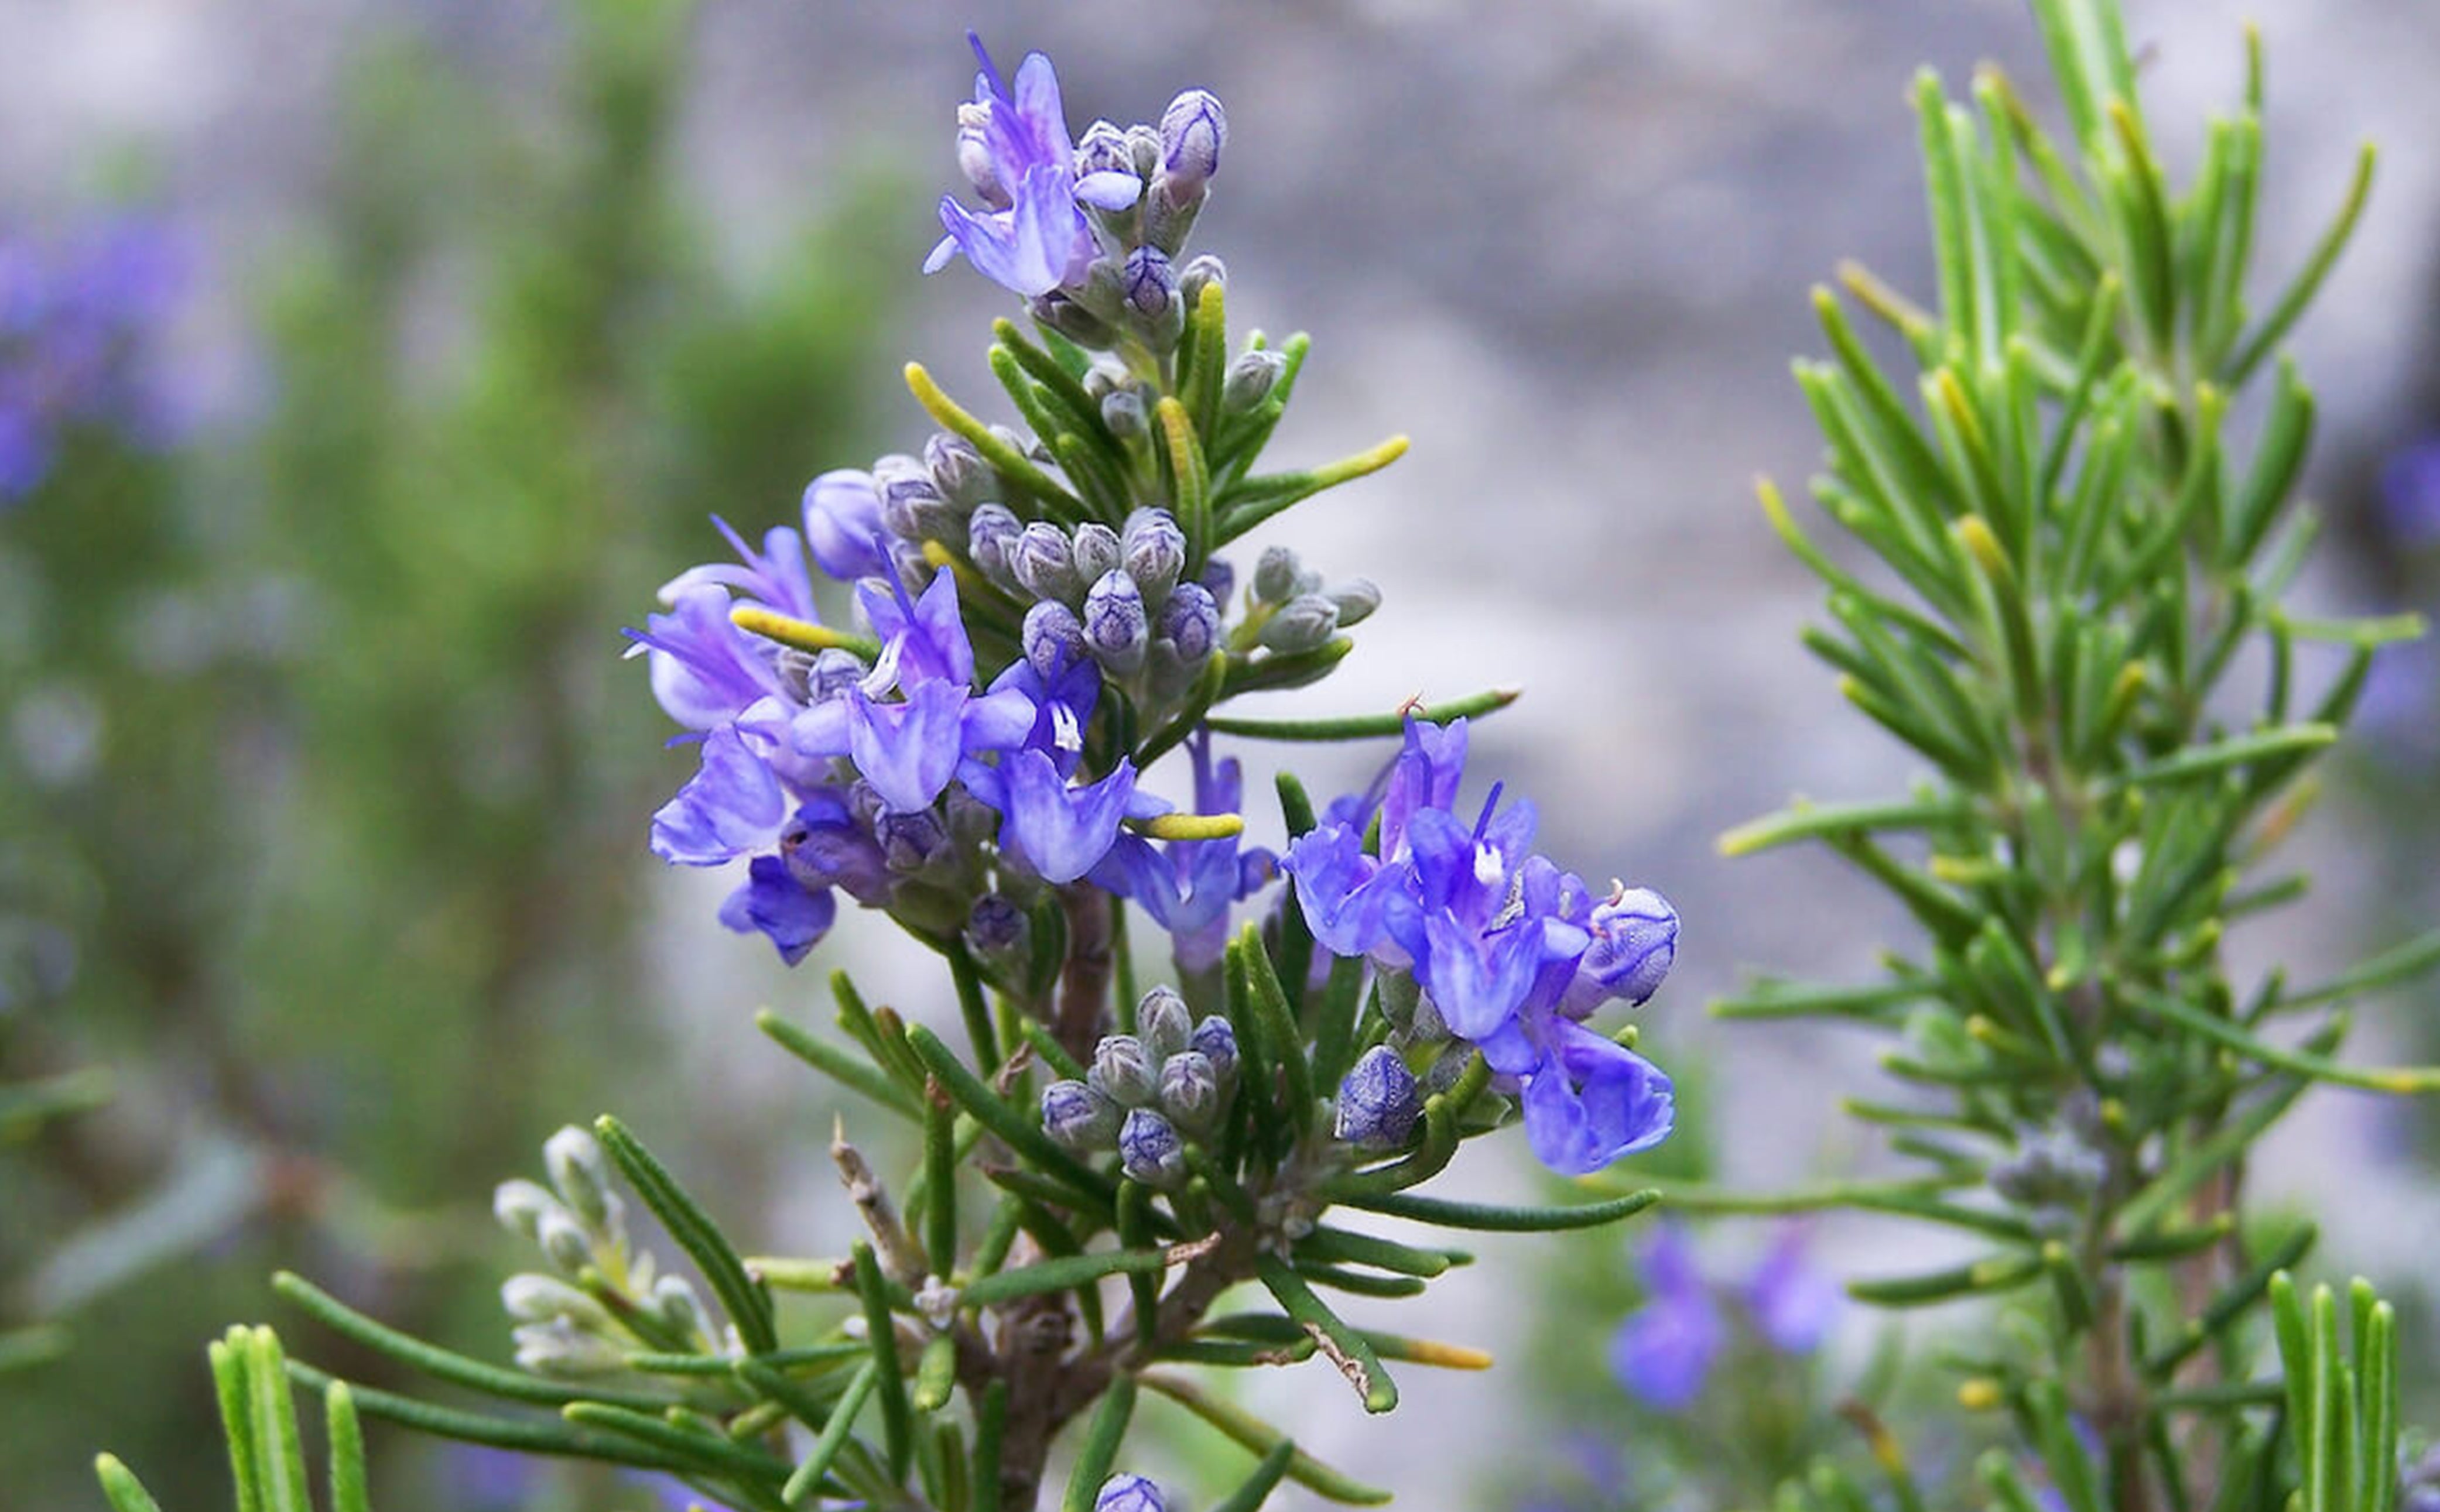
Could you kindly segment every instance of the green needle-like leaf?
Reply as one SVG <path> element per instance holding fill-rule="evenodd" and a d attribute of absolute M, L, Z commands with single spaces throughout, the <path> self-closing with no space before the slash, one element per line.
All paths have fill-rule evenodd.
<path fill-rule="evenodd" d="M 1062 1500 L 1062 1512 L 1093 1512 L 1100 1487 L 1109 1476 L 1131 1419 L 1138 1391 L 1134 1378 L 1121 1372 L 1114 1377 L 1086 1430 Z"/>
<path fill-rule="evenodd" d="M 1378 1414 L 1393 1410 L 1398 1400 L 1397 1389 L 1370 1343 L 1323 1304 L 1296 1270 L 1275 1256 L 1265 1254 L 1256 1260 L 1258 1277 L 1292 1320 L 1303 1326 L 1355 1389 L 1368 1413 Z"/>
<path fill-rule="evenodd" d="M 759 1354 L 778 1347 L 770 1301 L 762 1285 L 751 1278 L 739 1256 L 706 1214 L 688 1198 L 661 1165 L 617 1118 L 604 1114 L 594 1127 L 603 1147 L 677 1243 L 686 1250 L 724 1305 L 748 1349 Z"/>

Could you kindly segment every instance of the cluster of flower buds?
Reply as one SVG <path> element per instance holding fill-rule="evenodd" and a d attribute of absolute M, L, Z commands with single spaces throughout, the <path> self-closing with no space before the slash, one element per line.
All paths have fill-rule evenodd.
<path fill-rule="evenodd" d="M 550 1186 L 517 1178 L 495 1189 L 493 1211 L 504 1227 L 537 1245 L 552 1272 L 513 1274 L 501 1288 L 502 1304 L 512 1322 L 518 1364 L 539 1374 L 576 1378 L 605 1375 L 624 1369 L 626 1355 L 637 1349 L 706 1350 L 717 1336 L 693 1285 L 681 1275 L 657 1272 L 652 1254 L 633 1248 L 604 1152 L 591 1132 L 570 1126 L 552 1135 L 542 1150 Z"/>
<path fill-rule="evenodd" d="M 1094 521 L 1068 529 L 1049 521 L 1021 522 L 1013 511 L 995 503 L 977 507 L 968 525 L 968 555 L 987 578 L 1021 602 L 1032 600 L 1022 626 L 1022 653 L 1036 668 L 1058 668 L 1089 661 L 1114 681 L 1155 705 L 1176 700 L 1196 679 L 1220 644 L 1221 609 L 1208 570 L 1202 581 L 1179 581 L 1187 558 L 1185 536 L 1169 511 L 1155 507 L 1137 508 L 1119 530 Z M 1214 562 L 1225 587 L 1226 567 Z"/>
<path fill-rule="evenodd" d="M 1276 544 L 1261 554 L 1249 585 L 1253 624 L 1260 644 L 1283 654 L 1310 650 L 1326 643 L 1338 630 L 1358 623 L 1379 608 L 1381 592 L 1371 579 L 1359 577 L 1326 586 L 1320 574 L 1305 566 L 1295 550 Z"/>
<path fill-rule="evenodd" d="M 1174 1188 L 1185 1179 L 1187 1145 L 1213 1134 L 1225 1114 L 1237 1077 L 1238 1051 L 1229 1021 L 1214 1014 L 1193 1023 L 1183 998 L 1168 987 L 1157 987 L 1144 996 L 1138 1006 L 1136 1033 L 1103 1037 L 1084 1079 L 1055 1080 L 1042 1094 L 1044 1130 L 1064 1147 L 1081 1152 L 1118 1151 L 1124 1175 L 1152 1187 Z"/>

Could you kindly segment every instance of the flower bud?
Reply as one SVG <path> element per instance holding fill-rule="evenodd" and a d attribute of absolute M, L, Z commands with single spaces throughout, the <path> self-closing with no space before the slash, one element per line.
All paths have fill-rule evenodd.
<path fill-rule="evenodd" d="M 621 1205 L 610 1187 L 610 1173 L 607 1160 L 594 1135 L 582 1129 L 567 1125 L 551 1136 L 543 1147 L 544 1163 L 552 1183 L 565 1204 L 587 1228 L 598 1234 L 607 1232 L 615 1223 Z"/>
<path fill-rule="evenodd" d="M 1158 132 L 1151 126 L 1139 123 L 1128 128 L 1124 134 L 1132 165 L 1139 177 L 1149 178 L 1161 169 L 1162 145 Z"/>
<path fill-rule="evenodd" d="M 1241 413 L 1253 410 L 1268 398 L 1284 369 L 1285 360 L 1282 353 L 1271 349 L 1256 349 L 1243 352 L 1230 363 L 1224 380 L 1221 403 L 1225 412 Z"/>
<path fill-rule="evenodd" d="M 1067 534 L 1055 525 L 1039 521 L 1025 525 L 1011 557 L 1011 569 L 1023 588 L 1037 598 L 1072 601 L 1083 592 L 1084 584 L 1075 572 L 1072 545 Z"/>
<path fill-rule="evenodd" d="M 1177 585 L 1172 592 L 1161 614 L 1160 634 L 1174 643 L 1178 656 L 1188 667 L 1199 667 L 1217 643 L 1220 631 L 1220 613 L 1211 596 L 1199 582 Z"/>
<path fill-rule="evenodd" d="M 1301 594 L 1283 606 L 1264 624 L 1258 637 L 1261 644 L 1284 655 L 1313 649 L 1326 642 L 1337 628 L 1338 616 L 1336 605 L 1319 594 Z"/>
<path fill-rule="evenodd" d="M 522 1368 L 535 1374 L 572 1379 L 594 1377 L 619 1372 L 626 1365 L 623 1351 L 610 1340 L 576 1327 L 568 1319 L 562 1317 L 516 1327 L 512 1335 L 516 1344 L 515 1362 Z"/>
<path fill-rule="evenodd" d="M 1071 1150 L 1087 1153 L 1110 1147 L 1119 1131 L 1122 1111 L 1110 1097 L 1083 1080 L 1062 1079 L 1046 1086 L 1042 1098 L 1043 1129 L 1055 1142 Z"/>
<path fill-rule="evenodd" d="M 1135 379 L 1123 365 L 1110 359 L 1103 358 L 1093 361 L 1086 368 L 1080 381 L 1086 395 L 1098 404 L 1115 393 L 1127 390 L 1133 386 Z"/>
<path fill-rule="evenodd" d="M 593 1240 L 581 1224 L 564 1209 L 555 1207 L 543 1215 L 538 1225 L 537 1241 L 546 1257 L 553 1267 L 567 1275 L 576 1275 L 594 1263 Z"/>
<path fill-rule="evenodd" d="M 880 495 L 872 474 L 853 470 L 837 470 L 818 475 L 805 489 L 802 509 L 807 548 L 816 562 L 829 576 L 843 581 L 889 573 L 890 565 L 874 540 L 884 532 Z"/>
<path fill-rule="evenodd" d="M 1227 139 L 1227 117 L 1219 100 L 1208 91 L 1193 88 L 1176 96 L 1163 113 L 1159 129 L 1162 151 L 1161 169 L 1173 195 L 1197 192 L 1217 169 Z"/>
<path fill-rule="evenodd" d="M 607 1311 L 596 1299 L 558 1277 L 528 1272 L 512 1275 L 501 1285 L 500 1295 L 504 1310 L 516 1323 L 534 1324 L 564 1317 L 583 1327 L 606 1327 L 610 1321 Z"/>
<path fill-rule="evenodd" d="M 1580 964 L 1580 972 L 1592 976 L 1607 997 L 1618 997 L 1639 1005 L 1654 995 L 1673 965 L 1679 926 L 1678 915 L 1665 898 L 1647 888 L 1630 888 L 1593 907 L 1589 927 L 1592 940 Z"/>
<path fill-rule="evenodd" d="M 1150 638 L 1143 600 L 1133 579 L 1121 570 L 1114 568 L 1102 575 L 1088 593 L 1083 615 L 1084 635 L 1095 658 L 1113 674 L 1124 675 L 1141 667 Z"/>
<path fill-rule="evenodd" d="M 1217 1123 L 1222 1108 L 1221 1089 L 1216 1071 L 1207 1058 L 1193 1049 L 1171 1055 L 1162 1063 L 1158 1082 L 1159 1109 L 1180 1129 L 1196 1136 L 1210 1131 Z"/>
<path fill-rule="evenodd" d="M 1118 390 L 1101 400 L 1101 412 L 1104 424 L 1119 441 L 1129 441 L 1144 436 L 1148 429 L 1145 408 L 1139 396 L 1132 390 Z"/>
<path fill-rule="evenodd" d="M 1174 988 L 1158 985 L 1143 995 L 1137 1010 L 1137 1034 L 1144 1042 L 1148 1055 L 1156 1060 L 1164 1060 L 1189 1047 L 1193 1023 L 1184 1000 Z"/>
<path fill-rule="evenodd" d="M 1053 678 L 1060 670 L 1080 663 L 1088 653 L 1081 619 L 1068 605 L 1052 597 L 1035 603 L 1027 613 L 1020 633 L 1023 655 L 1037 674 L 1046 679 Z"/>
<path fill-rule="evenodd" d="M 952 434 L 937 433 L 926 441 L 922 457 L 936 490 L 956 505 L 970 509 L 997 495 L 1000 484 L 996 472 L 970 441 Z"/>
<path fill-rule="evenodd" d="M 1114 172 L 1134 175 L 1138 170 L 1125 131 L 1105 119 L 1095 119 L 1077 139 L 1074 159 L 1074 172 L 1080 178 L 1098 172 Z"/>
<path fill-rule="evenodd" d="M 547 1215 L 557 1211 L 564 1219 L 569 1218 L 562 1205 L 537 1183 L 520 1178 L 501 1183 L 495 1189 L 493 1207 L 495 1218 L 506 1228 L 530 1241 L 538 1242 L 541 1223 Z"/>
<path fill-rule="evenodd" d="M 1185 1177 L 1184 1145 L 1175 1128 L 1158 1112 L 1139 1106 L 1127 1113 L 1119 1132 L 1118 1143 L 1123 1173 L 1129 1178 L 1149 1186 L 1166 1188 L 1178 1184 Z"/>
<path fill-rule="evenodd" d="M 1112 327 L 1074 299 L 1061 293 L 1054 292 L 1029 300 L 1029 311 L 1034 320 L 1083 347 L 1105 351 L 1117 343 L 1117 332 Z"/>
<path fill-rule="evenodd" d="M 1336 607 L 1337 628 L 1347 628 L 1368 617 L 1379 607 L 1382 597 L 1380 589 L 1371 579 L 1359 577 L 1328 588 L 1323 595 Z"/>
<path fill-rule="evenodd" d="M 1240 1061 L 1232 1026 L 1229 1021 L 1219 1015 L 1210 1015 L 1196 1023 L 1190 1037 L 1190 1047 L 1203 1056 L 1212 1067 L 1217 1077 L 1226 1085 L 1235 1075 Z"/>
<path fill-rule="evenodd" d="M 1367 1051 L 1343 1079 L 1338 1090 L 1335 1133 L 1339 1140 L 1364 1148 L 1394 1148 L 1404 1146 L 1411 1137 L 1423 1109 L 1417 1080 L 1397 1053 L 1387 1045 L 1377 1045 Z"/>
<path fill-rule="evenodd" d="M 1132 1475 L 1115 1475 L 1104 1481 L 1096 1497 L 1092 1512 L 1167 1512 L 1165 1501 L 1158 1486 L 1147 1479 Z"/>
<path fill-rule="evenodd" d="M 672 1273 L 656 1277 L 652 1289 L 652 1307 L 664 1325 L 684 1339 L 708 1341 L 716 1337 L 710 1324 L 709 1317 L 692 1285 L 683 1276 Z"/>
<path fill-rule="evenodd" d="M 1027 913 L 1004 894 L 989 893 L 976 900 L 962 934 L 965 943 L 978 957 L 994 966 L 1004 967 L 1022 961 L 1030 935 L 1031 923 Z"/>
<path fill-rule="evenodd" d="M 918 872 L 953 852 L 949 835 L 940 817 L 929 809 L 904 812 L 888 811 L 879 816 L 874 825 L 874 838 L 889 869 L 900 874 Z"/>
<path fill-rule="evenodd" d="M 1012 554 L 1025 527 L 1016 515 L 1003 505 L 988 502 L 978 505 L 968 521 L 967 547 L 969 557 L 987 578 L 1004 589 L 1017 590 L 1022 588 L 1014 573 Z"/>
<path fill-rule="evenodd" d="M 1149 507 L 1134 510 L 1125 522 L 1121 537 L 1121 563 L 1148 604 L 1162 604 L 1181 575 L 1186 558 L 1185 535 L 1168 510 Z"/>
<path fill-rule="evenodd" d="M 1078 577 L 1087 582 L 1098 580 L 1104 574 L 1119 566 L 1121 561 L 1121 546 L 1119 534 L 1107 525 L 1096 521 L 1076 526 L 1072 546 L 1073 561 Z"/>
<path fill-rule="evenodd" d="M 849 687 L 859 685 L 868 674 L 870 668 L 852 653 L 842 649 L 829 648 L 820 651 L 813 658 L 806 674 L 808 703 L 821 703 L 845 695 Z"/>
<path fill-rule="evenodd" d="M 1088 1085 L 1122 1107 L 1137 1108 L 1151 1102 L 1157 1092 L 1155 1067 L 1140 1040 L 1131 1035 L 1104 1036 L 1098 1043 L 1087 1076 Z"/>
<path fill-rule="evenodd" d="M 1304 570 L 1298 555 L 1293 549 L 1283 545 L 1274 545 L 1265 549 L 1258 560 L 1251 580 L 1251 591 L 1258 603 L 1283 604 L 1300 591 L 1298 585 Z"/>
<path fill-rule="evenodd" d="M 1189 312 L 1195 309 L 1207 285 L 1219 285 L 1225 289 L 1227 275 L 1224 261 L 1216 256 L 1204 254 L 1193 258 L 1184 264 L 1178 275 L 1178 286 L 1184 307 Z"/>
<path fill-rule="evenodd" d="M 1132 312 L 1146 320 L 1157 320 L 1168 313 L 1177 290 L 1176 276 L 1169 258 L 1157 248 L 1148 245 L 1137 248 L 1127 258 L 1122 274 L 1121 294 Z"/>
<path fill-rule="evenodd" d="M 1225 560 L 1215 557 L 1208 560 L 1204 571 L 1198 580 L 1216 604 L 1228 604 L 1235 589 L 1235 575 L 1233 567 Z"/>

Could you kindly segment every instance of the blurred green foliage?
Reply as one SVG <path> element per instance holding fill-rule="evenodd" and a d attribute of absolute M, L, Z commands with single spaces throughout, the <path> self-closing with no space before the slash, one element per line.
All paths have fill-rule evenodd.
<path fill-rule="evenodd" d="M 394 22 L 359 41 L 310 217 L 248 271 L 236 296 L 259 314 L 261 392 L 253 423 L 149 458 L 105 445 L 74 454 L 0 527 L 0 894 L 13 988 L 0 1011 L 0 1086 L 107 1064 L 119 1090 L 113 1107 L 0 1130 L 0 1337 L 41 1315 L 69 1325 L 70 1353 L 0 1376 L 0 1503 L 82 1505 L 96 1442 L 160 1465 L 165 1492 L 217 1480 L 220 1445 L 191 1360 L 225 1316 L 262 1311 L 268 1254 L 316 1255 L 398 1320 L 495 1347 L 476 1258 L 493 1241 L 468 1196 L 572 1109 L 651 1100 L 632 1068 L 651 1062 L 645 819 L 678 775 L 610 626 L 639 623 L 666 562 L 702 554 L 709 512 L 774 518 L 825 460 L 856 454 L 882 275 L 913 251 L 852 230 L 873 188 L 840 190 L 765 276 L 738 276 L 671 170 L 690 68 L 691 4 L 581 0 L 561 8 L 547 79 L 475 67 Z M 65 761 L 27 737 L 62 723 L 93 737 Z"/>

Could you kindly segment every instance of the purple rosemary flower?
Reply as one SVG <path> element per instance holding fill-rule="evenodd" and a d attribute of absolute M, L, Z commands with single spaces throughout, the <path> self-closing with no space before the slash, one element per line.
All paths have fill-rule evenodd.
<path fill-rule="evenodd" d="M 1004 854 L 1014 854 L 1044 880 L 1057 884 L 1076 881 L 1094 869 L 1110 850 L 1125 817 L 1151 817 L 1168 806 L 1137 792 L 1135 768 L 1123 758 L 1108 775 L 1090 785 L 1071 786 L 1049 753 L 1028 749 L 1009 752 L 996 768 L 971 761 L 960 770 L 961 777 L 978 799 L 1003 815 L 999 840 Z"/>
<path fill-rule="evenodd" d="M 84 224 L 54 240 L 0 233 L 0 506 L 24 498 L 48 479 L 71 434 L 101 435 L 118 445 L 149 451 L 174 439 L 180 422 L 151 357 L 186 279 L 188 251 L 170 226 L 146 215 L 121 214 Z"/>
<path fill-rule="evenodd" d="M 2393 539 L 2408 546 L 2418 547 L 2440 543 L 2440 438 L 2426 438 L 2401 448 L 2383 463 L 2378 483 L 2380 525 Z"/>
<path fill-rule="evenodd" d="M 1642 1268 L 1648 1300 L 1626 1319 L 1611 1342 L 1609 1360 L 1614 1376 L 1630 1394 L 1656 1410 L 1675 1413 L 1689 1407 L 1699 1394 L 1726 1340 L 1726 1325 L 1700 1273 L 1690 1240 L 1681 1227 L 1662 1225 L 1644 1254 Z"/>
<path fill-rule="evenodd" d="M 1172 936 L 1174 955 L 1182 971 L 1204 971 L 1219 962 L 1226 951 L 1232 905 L 1266 885 L 1279 869 L 1277 861 L 1266 849 L 1241 846 L 1240 838 L 1169 842 L 1157 847 L 1141 837 L 1121 833 L 1092 877 L 1097 883 L 1136 902 Z M 1194 813 L 1206 815 L 1240 813 L 1244 779 L 1236 759 L 1211 760 L 1209 735 L 1199 735 L 1188 744 L 1194 775 Z"/>
<path fill-rule="evenodd" d="M 925 260 L 924 272 L 937 272 L 960 252 L 980 272 L 1021 296 L 1040 296 L 1081 281 L 1097 247 L 1082 205 L 1118 211 L 1135 204 L 1142 183 L 1131 173 L 1099 170 L 1080 178 L 1053 66 L 1043 53 L 1029 53 L 1017 68 L 1013 88 L 1002 79 L 978 36 L 968 34 L 980 65 L 974 100 L 959 109 L 959 161 L 985 208 L 978 214 L 947 195 L 941 200 L 940 214 L 946 234 Z"/>
<path fill-rule="evenodd" d="M 1759 1334 L 1772 1348 L 1788 1355 L 1809 1354 L 1819 1347 L 1828 1334 L 1843 1306 L 1843 1296 L 1835 1279 L 1811 1259 L 1808 1229 L 1792 1221 L 1783 1224 L 1743 1289 L 1745 1302 Z"/>

